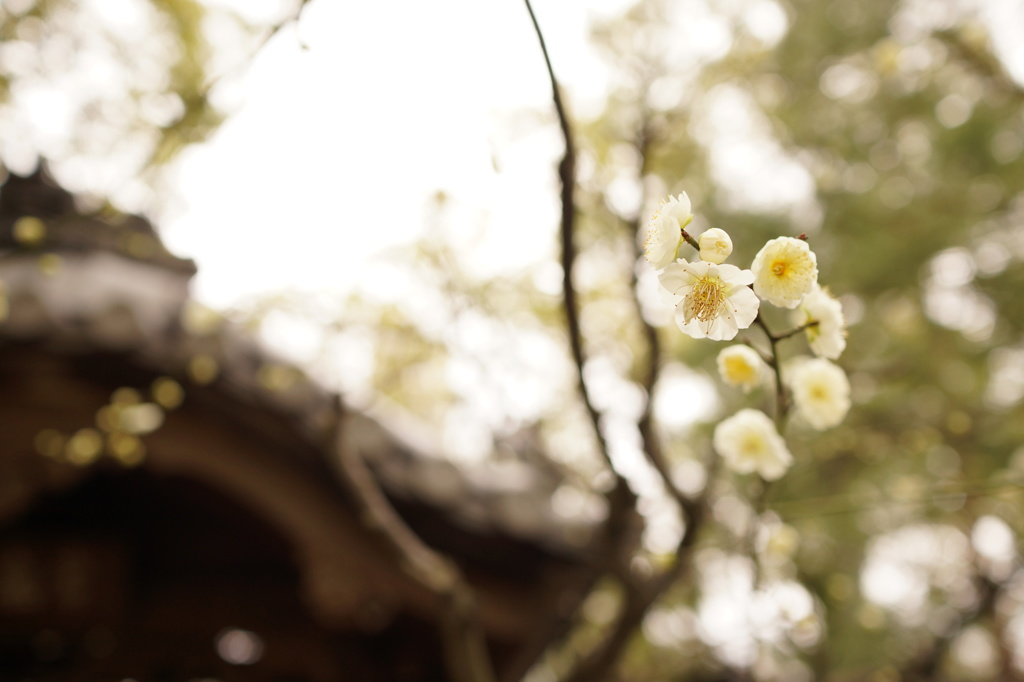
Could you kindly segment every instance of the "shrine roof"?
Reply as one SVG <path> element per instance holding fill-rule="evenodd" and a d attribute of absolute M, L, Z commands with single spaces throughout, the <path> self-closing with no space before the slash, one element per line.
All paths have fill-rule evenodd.
<path fill-rule="evenodd" d="M 541 465 L 545 459 L 529 439 L 513 444 L 502 458 L 471 465 L 453 463 L 423 432 L 411 416 L 346 409 L 340 397 L 298 366 L 272 353 L 242 326 L 197 303 L 190 296 L 189 283 L 196 270 L 193 261 L 170 254 L 147 219 L 104 210 L 82 213 L 76 201 L 41 169 L 28 177 L 10 174 L 0 189 L 0 278 L 6 294 L 7 313 L 0 325 L 0 344 L 31 344 L 62 355 L 116 357 L 179 383 L 187 401 L 193 392 L 217 396 L 224 408 L 255 429 L 266 427 L 259 415 L 273 414 L 284 427 L 267 438 L 291 438 L 332 470 L 337 467 L 338 447 L 353 447 L 361 453 L 391 498 L 434 509 L 470 533 L 504 535 L 557 553 L 575 555 L 585 550 L 603 514 L 600 497 L 592 496 L 569 515 L 553 501 L 566 483 L 557 471 Z"/>

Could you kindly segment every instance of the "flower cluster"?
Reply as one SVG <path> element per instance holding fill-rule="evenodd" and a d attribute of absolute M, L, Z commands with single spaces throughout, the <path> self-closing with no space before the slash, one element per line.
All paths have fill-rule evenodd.
<path fill-rule="evenodd" d="M 733 241 L 723 229 L 711 228 L 694 239 L 685 230 L 693 220 L 691 201 L 685 192 L 665 200 L 654 216 L 643 247 L 646 259 L 657 271 L 660 284 L 675 308 L 675 321 L 681 331 L 691 337 L 728 341 L 757 322 L 767 337 L 768 350 L 759 350 L 749 341 L 724 348 L 718 355 L 717 366 L 723 381 L 748 393 L 761 386 L 768 367 L 774 371 L 777 395 L 775 421 L 759 410 L 745 409 L 719 423 L 714 432 L 713 446 L 735 473 L 758 473 L 765 481 L 781 478 L 793 460 L 779 431 L 791 403 L 802 423 L 820 431 L 840 424 L 850 407 L 850 384 L 843 370 L 835 363 L 847 345 L 842 303 L 818 283 L 818 260 L 805 238 L 782 236 L 769 240 L 756 254 L 748 270 L 725 262 L 733 252 Z M 783 366 L 776 354 L 778 342 L 803 332 L 813 357 L 799 356 Z M 790 311 L 794 329 L 774 335 L 761 315 L 762 302 Z M 684 244 L 694 248 L 696 258 L 679 257 Z"/>

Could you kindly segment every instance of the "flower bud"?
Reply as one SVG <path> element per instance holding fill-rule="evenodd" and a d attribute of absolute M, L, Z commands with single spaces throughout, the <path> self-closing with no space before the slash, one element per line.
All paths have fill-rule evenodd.
<path fill-rule="evenodd" d="M 752 347 L 737 344 L 724 348 L 717 357 L 717 364 L 720 375 L 726 383 L 743 388 L 744 392 L 749 392 L 760 384 L 764 363 Z"/>
<path fill-rule="evenodd" d="M 733 245 L 730 237 L 724 230 L 717 228 L 711 228 L 701 234 L 698 240 L 700 251 L 700 259 L 704 261 L 716 264 L 721 264 L 731 253 L 733 249 Z"/>

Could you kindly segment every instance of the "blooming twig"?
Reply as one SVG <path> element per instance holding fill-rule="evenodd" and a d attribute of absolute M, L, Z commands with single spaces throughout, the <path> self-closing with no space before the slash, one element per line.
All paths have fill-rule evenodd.
<path fill-rule="evenodd" d="M 845 325 L 840 302 L 818 283 L 817 258 L 802 233 L 798 238 L 782 236 L 769 240 L 756 254 L 749 270 L 724 263 L 733 251 L 731 237 L 719 228 L 710 228 L 694 241 L 684 229 L 693 219 L 689 197 L 683 192 L 665 201 L 653 216 L 644 246 L 646 259 L 658 270 L 659 284 L 674 299 L 676 324 L 683 333 L 694 338 L 731 341 L 741 329 L 760 326 L 768 342 L 767 351 L 746 340 L 722 350 L 715 359 L 724 382 L 749 392 L 760 384 L 764 364 L 773 370 L 775 387 L 774 420 L 761 410 L 746 408 L 718 423 L 712 436 L 714 449 L 731 470 L 739 475 L 756 474 L 758 487 L 752 494 L 753 517 L 742 539 L 755 563 L 754 587 L 759 587 L 761 578 L 756 546 L 773 481 L 780 479 L 795 461 L 781 433 L 793 406 L 810 427 L 821 430 L 838 425 L 849 409 L 849 383 L 843 370 L 831 362 L 845 349 Z M 779 343 L 804 332 L 815 358 L 800 360 L 784 378 Z M 771 331 L 762 311 L 764 303 L 795 311 L 795 327 L 777 335 Z M 699 261 L 691 262 L 678 254 L 683 241 L 696 248 Z"/>

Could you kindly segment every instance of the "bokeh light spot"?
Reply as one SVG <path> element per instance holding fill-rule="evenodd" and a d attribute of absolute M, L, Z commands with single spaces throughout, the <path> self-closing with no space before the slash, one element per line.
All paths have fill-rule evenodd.
<path fill-rule="evenodd" d="M 240 629 L 228 628 L 219 632 L 215 639 L 215 644 L 218 655 L 226 662 L 237 665 L 250 665 L 259 661 L 262 657 L 264 649 L 264 643 L 261 637 L 253 632 Z"/>

